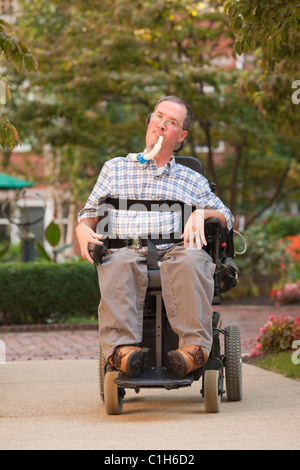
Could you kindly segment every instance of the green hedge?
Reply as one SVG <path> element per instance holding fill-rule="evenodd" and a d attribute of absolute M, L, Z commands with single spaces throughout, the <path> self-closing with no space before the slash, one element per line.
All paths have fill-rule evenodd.
<path fill-rule="evenodd" d="M 4 324 L 44 323 L 52 319 L 59 321 L 63 318 L 75 316 L 97 316 L 97 309 L 100 298 L 97 275 L 94 266 L 85 262 L 77 262 L 55 263 L 33 262 L 31 263 L 0 263 L 0 313 Z"/>

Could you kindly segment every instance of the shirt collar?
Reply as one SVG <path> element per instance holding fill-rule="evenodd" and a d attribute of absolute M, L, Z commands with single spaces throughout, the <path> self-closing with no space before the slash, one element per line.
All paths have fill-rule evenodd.
<path fill-rule="evenodd" d="M 165 175 L 175 175 L 176 171 L 176 164 L 175 159 L 172 155 L 170 162 L 167 162 L 165 166 L 163 173 L 159 173 L 155 158 L 142 165 L 141 166 L 142 170 L 148 168 L 153 172 L 154 176 Z M 139 162 L 136 163 L 139 164 Z"/>
<path fill-rule="evenodd" d="M 142 164 L 136 158 L 138 154 L 133 153 L 129 153 L 127 156 L 128 159 L 133 161 L 143 170 L 148 169 L 153 172 L 154 176 L 165 175 L 175 175 L 177 168 L 176 162 L 174 156 L 171 157 L 170 162 L 167 162 L 165 166 L 164 171 L 161 173 L 158 172 L 158 168 L 155 159 L 147 161 L 146 163 Z M 144 153 L 146 150 L 145 148 Z"/>

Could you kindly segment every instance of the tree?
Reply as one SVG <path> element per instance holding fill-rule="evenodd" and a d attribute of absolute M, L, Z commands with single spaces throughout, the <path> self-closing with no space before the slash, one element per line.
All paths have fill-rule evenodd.
<path fill-rule="evenodd" d="M 21 0 L 20 30 L 26 34 L 39 59 L 39 70 L 31 84 L 35 99 L 18 106 L 19 119 L 33 124 L 31 129 L 39 142 L 44 141 L 64 153 L 63 162 L 75 163 L 81 178 L 89 169 L 89 176 L 97 172 L 109 153 L 111 157 L 143 145 L 144 122 L 147 113 L 161 95 L 173 93 L 192 101 L 196 116 L 194 133 L 189 138 L 191 152 L 197 156 L 197 141 L 201 140 L 207 145 L 209 154 L 208 170 L 217 183 L 217 191 L 221 192 L 213 157 L 213 146 L 217 146 L 214 130 L 218 120 L 219 100 L 221 85 L 227 81 L 226 74 L 213 61 L 222 56 L 228 56 L 228 41 L 226 47 L 220 48 L 220 36 L 228 40 L 232 35 L 218 2 L 211 2 L 218 5 L 205 12 L 195 1 L 178 2 L 115 1 L 104 0 L 99 7 L 99 2 L 91 1 L 86 4 L 78 1 L 71 5 L 66 2 L 53 2 Z M 204 89 L 211 85 L 215 92 L 209 95 Z"/>
<path fill-rule="evenodd" d="M 209 6 L 191 0 L 159 1 L 130 0 L 74 1 L 19 0 L 23 12 L 19 17 L 19 32 L 26 37 L 39 62 L 39 71 L 19 88 L 16 119 L 26 123 L 24 134 L 28 140 L 47 156 L 47 160 L 55 171 L 49 173 L 56 188 L 66 183 L 70 185 L 74 201 L 85 200 L 87 191 L 95 180 L 101 166 L 106 159 L 144 148 L 145 116 L 162 95 L 175 94 L 184 98 L 191 103 L 195 114 L 194 126 L 181 153 L 193 155 L 204 160 L 206 173 L 217 184 L 217 192 L 235 212 L 249 211 L 249 220 L 263 211 L 263 200 L 275 200 L 282 191 L 270 193 L 269 180 L 255 175 L 255 160 L 261 170 L 271 171 L 269 156 L 279 142 L 285 140 L 271 120 L 266 120 L 250 87 L 250 78 L 255 77 L 256 69 L 249 71 L 249 76 L 243 71 L 228 69 L 219 64 L 229 59 L 234 39 L 228 15 L 223 12 L 223 1 L 209 1 Z M 216 160 L 216 148 L 221 138 L 230 150 L 226 174 Z M 279 154 L 277 177 L 287 159 Z M 251 190 L 257 183 L 262 187 L 260 194 Z M 208 148 L 204 155 L 199 144 Z"/>
<path fill-rule="evenodd" d="M 37 68 L 37 63 L 30 51 L 25 45 L 24 43 L 15 37 L 11 36 L 12 28 L 9 24 L 2 19 L 0 19 L 0 50 L 2 53 L 2 58 L 4 57 L 8 63 L 12 63 L 17 72 L 23 72 L 25 69 L 28 73 Z M 14 125 L 7 120 L 3 119 L 0 114 L 0 146 L 4 149 L 12 149 L 20 142 L 18 133 Z M 5 104 L 5 95 L 11 100 L 11 94 L 10 90 L 11 82 L 7 76 L 0 74 L 0 86 L 4 92 L 2 98 L 2 104 Z"/>
<path fill-rule="evenodd" d="M 225 4 L 225 10 L 228 15 L 235 37 L 233 52 L 241 54 L 252 54 L 255 61 L 255 67 L 247 71 L 240 82 L 240 88 L 259 109 L 264 119 L 273 128 L 277 135 L 274 140 L 274 156 L 278 158 L 278 151 L 279 147 L 286 157 L 281 159 L 281 175 L 278 179 L 271 200 L 276 201 L 292 197 L 299 200 L 299 189 L 296 182 L 299 177 L 300 158 L 298 125 L 300 117 L 300 110 L 298 97 L 300 84 L 299 77 L 299 70 L 300 48 L 299 44 L 300 34 L 300 5 L 292 0 L 227 0 Z M 267 203 L 266 208 L 271 204 Z M 259 216 L 262 211 L 258 211 Z"/>
<path fill-rule="evenodd" d="M 287 66 L 290 70 L 298 70 L 300 55 L 300 32 L 299 28 L 300 22 L 300 4 L 292 0 L 227 0 L 225 3 L 225 9 L 228 13 L 235 33 L 235 42 L 234 49 L 238 54 L 252 52 L 257 49 L 260 49 L 264 61 L 264 65 L 274 70 L 279 62 L 284 61 Z"/>
<path fill-rule="evenodd" d="M 255 53 L 257 60 L 257 67 L 255 71 L 250 73 L 244 84 L 245 88 L 260 107 L 266 118 L 277 124 L 278 128 L 293 139 L 298 136 L 298 124 L 300 116 L 299 100 L 297 98 L 297 90 L 300 86 L 299 77 L 300 47 L 300 4 L 292 0 L 226 0 L 225 5 L 225 10 L 228 14 L 235 36 L 233 51 L 240 54 Z"/>

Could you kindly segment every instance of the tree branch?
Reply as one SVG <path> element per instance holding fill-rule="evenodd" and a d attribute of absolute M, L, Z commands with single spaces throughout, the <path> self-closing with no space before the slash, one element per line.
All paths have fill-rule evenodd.
<path fill-rule="evenodd" d="M 273 195 L 268 201 L 263 208 L 262 208 L 249 219 L 246 221 L 245 228 L 248 228 L 258 217 L 262 215 L 265 210 L 272 206 L 272 205 L 280 196 L 282 191 L 282 187 L 287 176 L 289 171 L 291 162 L 291 158 L 289 158 L 285 169 L 281 177 L 278 182 L 276 189 Z"/>

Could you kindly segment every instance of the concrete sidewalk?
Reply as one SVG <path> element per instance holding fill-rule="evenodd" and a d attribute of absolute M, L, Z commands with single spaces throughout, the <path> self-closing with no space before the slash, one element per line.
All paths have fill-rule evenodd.
<path fill-rule="evenodd" d="M 99 397 L 96 360 L 49 361 L 13 361 L 0 366 L 1 385 L 0 408 L 0 450 L 103 450 L 107 456 L 113 451 L 148 450 L 164 450 L 189 451 L 188 454 L 201 450 L 225 449 L 229 450 L 260 449 L 300 449 L 299 423 L 300 383 L 271 372 L 264 371 L 252 365 L 243 364 L 243 399 L 239 402 L 227 402 L 226 398 L 222 400 L 220 414 L 206 414 L 203 400 L 200 394 L 201 381 L 195 382 L 190 387 L 169 391 L 162 389 L 143 389 L 139 394 L 127 389 L 121 416 L 108 416 Z"/>
<path fill-rule="evenodd" d="M 0 340 L 5 342 L 7 351 L 6 364 L 0 364 L 0 449 L 15 450 L 61 449 L 96 450 L 112 451 L 149 450 L 177 450 L 193 452 L 203 449 L 259 449 L 300 449 L 299 425 L 300 413 L 300 382 L 258 368 L 248 364 L 243 364 L 243 399 L 239 402 L 228 402 L 225 395 L 221 405 L 221 412 L 217 414 L 206 414 L 203 400 L 200 394 L 201 380 L 193 383 L 191 387 L 168 391 L 161 389 L 144 389 L 138 394 L 131 390 L 126 391 L 122 414 L 118 416 L 108 416 L 99 396 L 97 363 L 98 333 L 96 329 L 55 332 L 0 333 Z M 299 316 L 299 306 L 286 308 L 233 306 L 222 305 L 219 309 L 223 319 L 223 327 L 234 324 L 240 327 L 243 353 L 251 350 L 250 339 L 254 339 L 271 314 Z"/>

